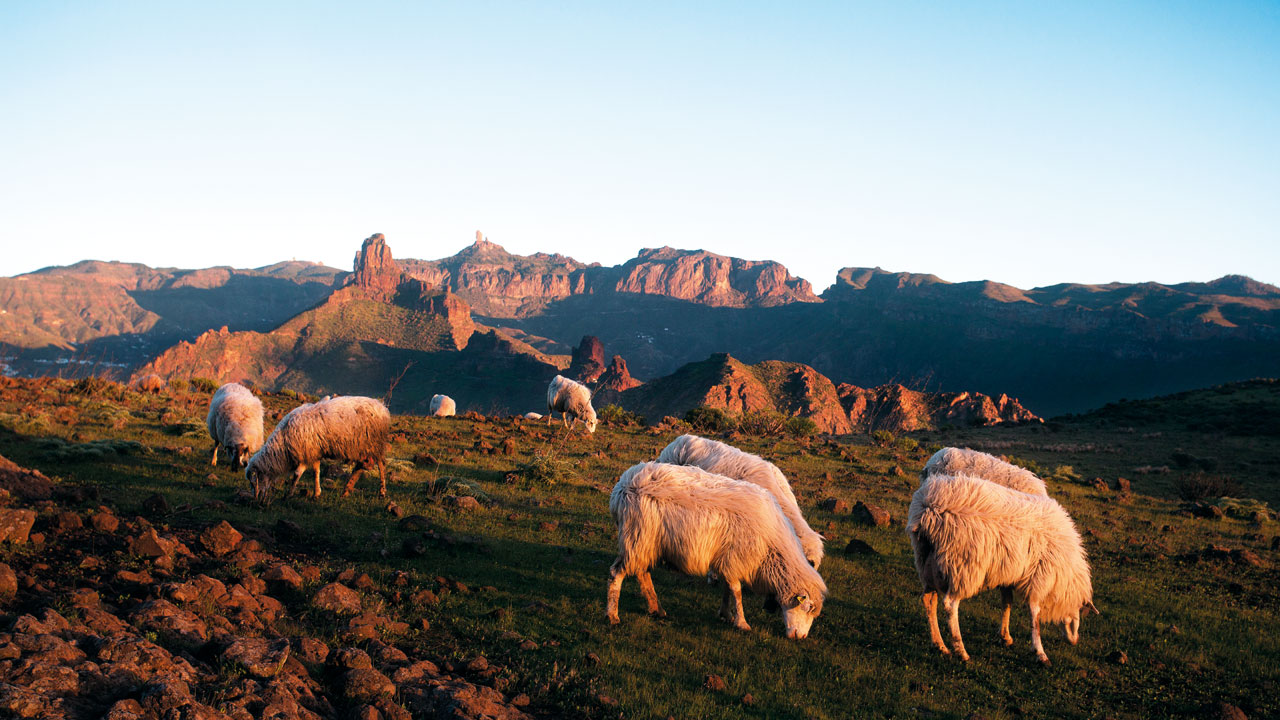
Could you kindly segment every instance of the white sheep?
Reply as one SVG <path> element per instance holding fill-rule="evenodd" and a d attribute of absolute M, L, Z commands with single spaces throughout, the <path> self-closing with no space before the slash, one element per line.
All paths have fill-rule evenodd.
<path fill-rule="evenodd" d="M 534 420 L 538 420 L 543 418 L 542 414 L 534 412 L 528 412 L 521 416 L 525 419 Z"/>
<path fill-rule="evenodd" d="M 978 477 L 1018 491 L 1036 495 L 1047 496 L 1047 489 L 1043 480 L 1029 470 L 1007 462 L 993 455 L 966 448 L 946 447 L 935 453 L 927 462 L 920 474 L 922 484 L 926 482 L 930 475 L 968 475 Z M 1006 645 L 1014 643 L 1009 631 L 1009 625 L 1014 593 L 1011 587 L 1000 587 L 1003 608 L 1000 623 L 999 633 Z"/>
<path fill-rule="evenodd" d="M 162 393 L 168 386 L 167 382 L 163 378 L 154 373 L 136 378 L 131 384 L 132 389 L 139 392 L 146 392 L 156 394 Z"/>
<path fill-rule="evenodd" d="M 928 461 L 921 472 L 921 482 L 925 481 L 931 474 L 954 475 L 972 475 L 1023 492 L 1038 495 L 1048 495 L 1045 482 L 1029 470 L 1007 462 L 993 455 L 966 448 L 946 447 L 935 453 Z"/>
<path fill-rule="evenodd" d="M 557 375 L 548 385 L 547 401 L 548 407 L 547 422 L 549 426 L 555 412 L 560 412 L 566 428 L 570 427 L 568 417 L 572 414 L 574 425 L 579 419 L 584 422 L 589 433 L 594 433 L 597 426 L 597 415 L 591 403 L 592 393 L 586 386 L 573 380 Z"/>
<path fill-rule="evenodd" d="M 704 576 L 713 571 L 725 582 L 720 615 L 742 630 L 749 630 L 742 607 L 741 590 L 744 583 L 754 592 L 775 597 L 781 605 L 787 637 L 798 640 L 806 637 L 815 618 L 820 614 L 827 588 L 819 574 L 806 560 L 794 530 L 771 493 L 757 485 L 709 473 L 697 467 L 651 462 L 638 464 L 625 471 L 611 493 L 609 507 L 618 529 L 619 555 L 611 567 L 605 615 L 613 625 L 619 622 L 618 605 L 622 581 L 629 575 L 635 575 L 651 615 L 662 616 L 649 571 L 661 561 L 688 575 Z"/>
<path fill-rule="evenodd" d="M 786 477 L 775 465 L 758 456 L 747 453 L 724 443 L 686 433 L 665 446 L 658 458 L 658 462 L 697 466 L 709 472 L 752 483 L 766 489 L 772 494 L 795 529 L 807 559 L 816 569 L 824 556 L 823 537 L 812 529 L 803 517 L 794 494 Z"/>
<path fill-rule="evenodd" d="M 380 475 L 382 496 L 386 495 L 385 457 L 390 431 L 390 413 L 382 402 L 371 398 L 358 396 L 342 396 L 297 407 L 284 417 L 246 467 L 246 475 L 257 499 L 262 502 L 268 499 L 276 478 L 293 473 L 291 491 L 308 468 L 313 469 L 315 476 L 314 497 L 320 497 L 320 464 L 322 459 L 335 459 L 357 463 L 343 493 L 344 497 L 350 494 L 361 474 L 376 464 Z"/>
<path fill-rule="evenodd" d="M 988 589 L 1010 587 L 1027 600 L 1031 616 L 1032 643 L 1040 662 L 1049 663 L 1040 639 L 1040 622 L 1064 622 L 1067 639 L 1073 644 L 1077 643 L 1081 613 L 1098 612 L 1093 604 L 1089 563 L 1076 527 L 1063 507 L 1050 497 L 1024 493 L 972 476 L 932 475 L 915 493 L 909 508 L 907 530 L 914 553 L 915 564 L 924 592 L 922 599 L 929 624 L 931 642 L 945 654 L 949 654 L 937 624 L 937 595 L 942 594 L 944 608 L 948 611 L 953 648 L 961 660 L 969 660 L 959 629 L 958 603 Z"/>
<path fill-rule="evenodd" d="M 264 433 L 263 406 L 260 400 L 246 387 L 237 383 L 228 383 L 221 386 L 212 397 L 206 420 L 208 431 L 213 441 L 211 465 L 216 466 L 219 447 L 223 448 L 231 459 L 231 468 L 236 469 L 246 464 L 247 460 L 262 447 Z"/>
<path fill-rule="evenodd" d="M 456 403 L 451 397 L 441 394 L 435 394 L 430 401 L 430 412 L 432 416 L 439 417 L 453 416 L 456 415 Z"/>

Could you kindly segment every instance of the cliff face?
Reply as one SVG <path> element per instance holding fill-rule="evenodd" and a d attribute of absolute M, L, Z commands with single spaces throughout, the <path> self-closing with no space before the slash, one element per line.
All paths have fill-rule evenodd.
<path fill-rule="evenodd" d="M 573 350 L 570 364 L 567 374 L 569 378 L 585 384 L 594 383 L 602 376 L 606 369 L 604 362 L 604 351 L 603 346 L 599 339 L 593 336 L 585 336 L 577 348 Z"/>
<path fill-rule="evenodd" d="M 433 261 L 409 260 L 401 261 L 406 274 L 435 286 L 446 287 L 468 300 L 479 314 L 489 317 L 512 318 L 535 314 L 551 302 L 573 296 L 622 293 L 664 296 L 719 307 L 767 307 L 796 302 L 820 302 L 807 281 L 792 276 L 784 266 L 772 261 L 748 261 L 701 251 L 684 251 L 668 247 L 642 250 L 637 257 L 618 267 L 586 265 L 564 255 L 539 253 L 528 256 L 514 255 L 477 232 L 476 242 L 451 257 Z"/>
<path fill-rule="evenodd" d="M 869 432 L 882 429 L 897 432 L 952 426 L 986 426 L 1004 423 L 1038 422 L 1040 418 L 1022 406 L 1018 400 L 1003 394 L 993 397 L 973 392 L 946 392 L 930 393 L 910 390 L 901 385 L 895 384 L 866 389 L 842 383 L 837 389 L 841 404 L 854 430 Z"/>
<path fill-rule="evenodd" d="M 720 307 L 766 307 L 797 302 L 819 302 L 807 280 L 793 277 L 782 264 L 771 261 L 751 261 L 727 257 L 704 251 L 685 251 L 665 247 L 642 250 L 637 257 L 619 268 L 620 277 L 613 286 L 616 292 L 660 295 Z"/>
<path fill-rule="evenodd" d="M 388 302 L 394 297 L 402 278 L 402 274 L 399 266 L 392 256 L 390 248 L 386 243 L 383 234 L 377 233 L 366 239 L 354 259 L 352 275 L 348 277 L 348 284 L 359 288 L 372 299 Z"/>

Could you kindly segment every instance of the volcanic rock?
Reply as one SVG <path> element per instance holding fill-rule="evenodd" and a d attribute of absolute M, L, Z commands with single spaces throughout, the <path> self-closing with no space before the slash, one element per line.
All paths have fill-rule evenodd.
<path fill-rule="evenodd" d="M 7 542 L 15 544 L 23 544 L 27 542 L 36 518 L 36 513 L 30 509 L 0 508 L 0 542 Z"/>
<path fill-rule="evenodd" d="M 891 525 L 891 517 L 888 511 L 876 505 L 864 503 L 863 501 L 858 501 L 854 506 L 851 512 L 852 518 L 861 523 L 881 527 L 887 527 Z"/>
<path fill-rule="evenodd" d="M 217 524 L 209 527 L 200 534 L 199 538 L 202 546 L 214 556 L 221 557 L 233 551 L 243 538 L 242 534 L 224 520 Z"/>
<path fill-rule="evenodd" d="M 339 614 L 352 614 L 359 613 L 362 608 L 360 596 L 353 590 L 339 583 L 334 582 L 324 586 L 317 592 L 312 601 L 317 608 L 330 611 Z"/>

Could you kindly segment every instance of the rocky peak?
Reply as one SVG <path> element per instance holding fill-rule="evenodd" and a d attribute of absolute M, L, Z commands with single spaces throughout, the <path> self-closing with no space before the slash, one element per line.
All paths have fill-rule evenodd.
<path fill-rule="evenodd" d="M 566 376 L 583 383 L 594 383 L 606 370 L 604 362 L 604 351 L 602 342 L 595 336 L 583 336 L 579 346 L 573 350 L 570 366 Z"/>
<path fill-rule="evenodd" d="M 614 355 L 609 366 L 598 378 L 597 386 L 599 390 L 610 390 L 618 392 L 622 392 L 641 385 L 642 383 L 631 376 L 626 361 L 619 355 Z"/>
<path fill-rule="evenodd" d="M 393 299 L 401 279 L 401 271 L 392 254 L 383 234 L 376 233 L 365 240 L 360 250 L 355 257 L 353 272 L 349 283 L 359 288 L 372 298 L 390 302 Z"/>
<path fill-rule="evenodd" d="M 1002 394 L 994 398 L 978 392 L 924 392 L 911 390 L 897 383 L 871 388 L 864 388 L 842 383 L 837 388 L 841 403 L 848 414 L 851 425 L 856 429 L 868 432 L 881 429 L 899 432 L 935 428 L 945 426 L 985 426 L 1006 423 L 1039 422 L 1040 418 L 1022 406 L 1018 400 Z"/>
<path fill-rule="evenodd" d="M 620 276 L 613 288 L 616 292 L 662 295 L 709 305 L 730 307 L 771 306 L 797 302 L 819 302 L 808 281 L 792 276 L 785 267 L 775 261 L 750 261 L 720 255 L 703 250 L 687 251 L 664 247 L 642 249 L 637 257 L 619 268 Z"/>

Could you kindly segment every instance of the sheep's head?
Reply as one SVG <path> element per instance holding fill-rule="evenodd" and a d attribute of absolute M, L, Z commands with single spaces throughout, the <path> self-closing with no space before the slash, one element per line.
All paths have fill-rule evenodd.
<path fill-rule="evenodd" d="M 813 622 L 821 612 L 823 600 L 822 595 L 810 596 L 802 592 L 787 599 L 782 605 L 782 612 L 788 639 L 804 639 L 808 634 Z"/>
<path fill-rule="evenodd" d="M 252 490 L 256 501 L 266 504 L 270 501 L 273 481 L 271 477 L 251 457 L 246 465 L 245 474 Z"/>
<path fill-rule="evenodd" d="M 1090 614 L 1088 613 L 1101 614 L 1090 599 L 1079 608 L 1074 616 L 1064 621 L 1064 628 L 1066 637 L 1072 645 L 1077 644 L 1079 639 L 1079 630 L 1081 617 Z"/>
<path fill-rule="evenodd" d="M 598 425 L 598 419 L 594 408 L 588 407 L 587 411 L 584 417 L 584 422 L 589 433 L 594 433 Z"/>
<path fill-rule="evenodd" d="M 247 444 L 242 443 L 235 446 L 232 455 L 232 470 L 242 467 L 247 467 L 251 453 Z"/>

